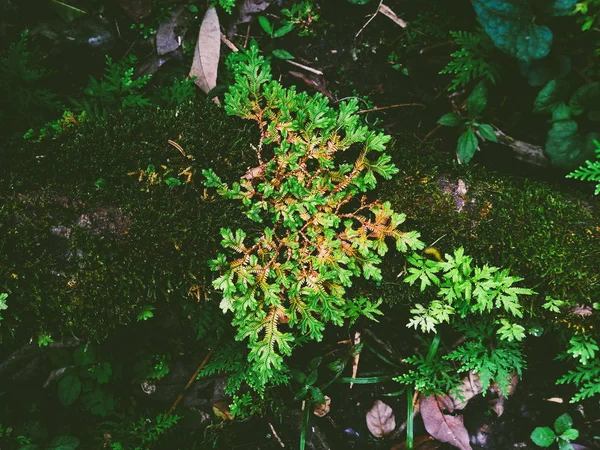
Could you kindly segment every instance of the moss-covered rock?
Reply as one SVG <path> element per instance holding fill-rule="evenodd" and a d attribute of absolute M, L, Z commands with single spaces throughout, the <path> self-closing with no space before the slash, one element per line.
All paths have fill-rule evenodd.
<path fill-rule="evenodd" d="M 456 166 L 409 136 L 398 140 L 396 149 L 390 152 L 401 172 L 391 181 L 383 183 L 379 192 L 380 197 L 391 202 L 395 210 L 405 212 L 410 218 L 410 225 L 421 232 L 423 240 L 430 245 L 435 242 L 442 254 L 461 246 L 480 264 L 486 263 L 510 269 L 512 274 L 523 277 L 523 284 L 533 288 L 539 295 L 534 298 L 534 304 L 538 304 L 548 295 L 577 304 L 595 301 L 600 297 L 600 211 L 598 199 L 581 193 L 568 192 L 563 183 L 549 183 L 495 172 L 480 166 Z M 386 299 L 392 301 L 413 294 L 398 283 L 382 287 Z M 396 275 L 402 268 L 402 262 L 389 260 L 387 280 L 394 281 Z"/>
<path fill-rule="evenodd" d="M 211 276 L 206 263 L 220 249 L 220 226 L 258 228 L 240 213 L 239 204 L 212 197 L 201 184 L 200 169 L 212 168 L 226 181 L 236 180 L 257 163 L 250 143 L 259 141 L 253 124 L 229 117 L 213 104 L 200 104 L 175 111 L 161 110 L 142 112 L 101 122 L 86 122 L 60 140 L 25 145 L 1 156 L 0 193 L 0 290 L 10 293 L 8 310 L 3 313 L 2 337 L 24 339 L 43 333 L 75 335 L 81 338 L 102 337 L 115 325 L 128 323 L 155 307 L 154 314 L 180 313 L 180 307 L 201 302 L 210 297 Z M 434 243 L 444 253 L 461 246 L 479 262 L 508 268 L 539 293 L 538 301 L 548 295 L 578 303 L 600 298 L 600 216 L 596 199 L 585 203 L 546 183 L 495 173 L 480 167 L 455 167 L 409 137 L 402 137 L 390 151 L 401 171 L 392 181 L 382 183 L 377 195 L 411 218 L 404 228 L 420 230 L 426 243 Z M 397 277 L 405 261 L 391 252 L 383 265 L 384 282 L 376 288 L 371 282 L 357 281 L 356 289 L 368 295 L 380 295 L 390 302 L 404 303 L 420 294 Z M 207 323 L 219 315 L 218 300 L 196 318 Z M 181 151 L 167 141 L 179 143 Z"/>
<path fill-rule="evenodd" d="M 219 229 L 223 226 L 249 225 L 239 213 L 238 205 L 209 196 L 202 187 L 200 170 L 211 167 L 226 178 L 238 179 L 253 164 L 255 155 L 249 144 L 257 140 L 249 123 L 225 115 L 222 110 L 209 103 L 179 109 L 146 111 L 100 122 L 86 122 L 60 140 L 27 145 L 0 156 L 3 169 L 0 179 L 0 288 L 10 294 L 10 305 L 3 315 L 2 335 L 26 339 L 39 333 L 75 335 L 81 338 L 104 336 L 115 325 L 129 322 L 153 306 L 155 315 L 177 308 L 181 301 L 202 300 L 211 287 L 206 260 L 215 256 L 220 240 Z M 168 143 L 169 138 L 180 145 L 183 152 Z"/>

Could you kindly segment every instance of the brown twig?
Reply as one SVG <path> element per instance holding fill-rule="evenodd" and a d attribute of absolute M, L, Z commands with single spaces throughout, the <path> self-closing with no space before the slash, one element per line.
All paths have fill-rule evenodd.
<path fill-rule="evenodd" d="M 187 155 L 181 146 L 176 142 L 172 140 L 168 140 L 168 143 L 174 147 L 185 157 L 187 157 Z"/>
<path fill-rule="evenodd" d="M 422 142 L 426 142 L 431 136 L 432 135 L 439 130 L 442 126 L 443 125 L 437 125 L 434 129 L 427 133 L 423 139 Z"/>
<path fill-rule="evenodd" d="M 308 66 L 301 64 L 291 60 L 286 60 L 287 63 L 303 69 L 312 73 L 322 76 L 323 72 L 317 69 L 312 68 Z"/>
<path fill-rule="evenodd" d="M 371 108 L 371 109 L 360 110 L 356 113 L 361 114 L 377 111 L 392 109 L 403 107 L 414 106 L 425 107 L 425 105 L 420 103 L 406 103 L 402 104 L 398 104 L 380 107 Z"/>
<path fill-rule="evenodd" d="M 196 379 L 199 373 L 202 369 L 207 363 L 212 355 L 215 349 L 211 349 L 189 380 L 187 384 L 183 390 L 173 404 L 167 413 L 167 416 L 170 416 L 174 411 L 183 398 L 184 393 L 186 392 Z"/>
<path fill-rule="evenodd" d="M 268 424 L 273 434 L 273 435 L 277 440 L 282 448 L 283 448 L 286 446 L 278 435 L 273 426 L 270 422 Z"/>
<path fill-rule="evenodd" d="M 383 3 L 383 0 L 381 0 L 378 5 L 376 10 L 369 19 L 357 33 L 355 36 L 355 39 L 358 38 L 358 37 L 361 33 L 370 23 L 377 15 Z"/>

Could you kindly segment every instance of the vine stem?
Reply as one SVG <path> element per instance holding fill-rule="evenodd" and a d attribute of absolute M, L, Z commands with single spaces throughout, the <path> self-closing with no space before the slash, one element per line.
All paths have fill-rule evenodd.
<path fill-rule="evenodd" d="M 167 417 L 171 415 L 177 407 L 183 398 L 183 396 L 185 393 L 194 382 L 199 373 L 202 369 L 207 363 L 212 355 L 215 349 L 211 349 L 200 364 L 194 373 L 189 380 L 187 384 L 183 390 L 173 404 L 167 413 Z"/>

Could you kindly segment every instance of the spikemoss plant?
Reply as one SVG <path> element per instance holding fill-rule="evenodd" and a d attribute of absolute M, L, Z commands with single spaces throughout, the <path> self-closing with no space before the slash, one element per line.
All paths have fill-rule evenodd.
<path fill-rule="evenodd" d="M 403 252 L 424 247 L 417 232 L 399 230 L 406 217 L 392 210 L 389 203 L 369 200 L 365 194 L 377 185 L 376 175 L 388 179 L 398 171 L 384 151 L 390 137 L 370 130 L 360 122 L 356 100 L 341 104 L 338 111 L 329 107 L 327 99 L 318 94 L 312 96 L 284 87 L 272 80 L 269 65 L 254 46 L 234 64 L 237 80 L 226 96 L 226 112 L 257 122 L 260 132 L 260 140 L 256 148 L 257 166 L 247 172 L 241 181 L 227 185 L 211 170 L 204 170 L 207 186 L 215 188 L 224 198 L 241 200 L 246 215 L 264 228 L 250 235 L 242 230 L 222 229 L 222 246 L 226 250 L 211 262 L 211 268 L 220 274 L 212 285 L 223 293 L 221 304 L 222 312 L 233 312 L 232 323 L 237 329 L 236 340 L 248 339 L 249 357 L 257 386 L 263 385 L 284 368 L 283 356 L 290 355 L 301 334 L 319 342 L 327 322 L 339 326 L 363 315 L 373 319 L 380 301 L 354 296 L 349 290 L 355 277 L 381 281 L 381 271 L 378 266 L 388 249 L 388 241 L 395 241 L 395 249 Z"/>

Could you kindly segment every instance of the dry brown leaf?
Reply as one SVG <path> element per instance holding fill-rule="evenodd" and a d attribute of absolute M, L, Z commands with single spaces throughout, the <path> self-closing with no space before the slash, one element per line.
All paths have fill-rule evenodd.
<path fill-rule="evenodd" d="M 223 420 L 233 420 L 228 403 L 223 401 L 217 401 L 219 402 L 214 402 L 212 406 L 214 414 L 218 417 Z"/>
<path fill-rule="evenodd" d="M 323 417 L 329 413 L 330 411 L 331 398 L 329 396 L 325 396 L 325 400 L 326 400 L 325 404 L 314 403 L 312 406 L 313 408 L 313 412 L 316 416 L 321 417 Z"/>
<path fill-rule="evenodd" d="M 356 378 L 357 376 L 358 368 L 360 357 L 360 353 L 358 353 L 353 357 L 352 368 L 352 378 Z M 354 336 L 353 343 L 354 347 L 360 344 L 361 340 L 361 336 L 360 332 L 356 331 Z M 351 390 L 354 384 L 354 383 L 351 382 L 349 386 Z"/>
<path fill-rule="evenodd" d="M 183 5 L 182 5 L 175 9 L 174 9 L 169 20 L 159 25 L 156 35 L 156 46 L 158 55 L 163 55 L 176 50 L 180 46 L 187 27 L 187 22 L 189 14 L 189 10 Z"/>
<path fill-rule="evenodd" d="M 403 28 L 407 27 L 408 24 L 403 20 L 398 17 L 387 5 L 383 4 L 381 4 L 379 8 L 379 12 L 383 14 L 394 22 L 398 25 Z"/>
<path fill-rule="evenodd" d="M 461 384 L 450 392 L 449 396 L 453 403 L 455 409 L 461 410 L 465 408 L 468 402 L 474 397 L 482 393 L 482 386 L 479 375 L 472 372 L 469 373 L 461 382 Z"/>
<path fill-rule="evenodd" d="M 366 420 L 369 431 L 376 437 L 381 438 L 391 433 L 396 427 L 395 419 L 392 408 L 380 400 L 376 400 L 372 407 L 367 413 Z"/>
<path fill-rule="evenodd" d="M 463 417 L 459 415 L 455 416 L 443 413 L 445 410 L 451 413 L 454 409 L 453 401 L 447 396 L 434 395 L 427 397 L 421 399 L 420 406 L 421 415 L 427 432 L 433 437 L 441 442 L 445 442 L 461 450 L 472 450 L 469 441 L 469 436 L 463 422 Z"/>
<path fill-rule="evenodd" d="M 206 94 L 216 86 L 218 66 L 220 54 L 220 29 L 218 16 L 215 7 L 209 8 L 204 17 L 200 29 L 198 39 L 195 50 L 193 62 L 189 75 L 197 77 L 195 82 Z"/>

